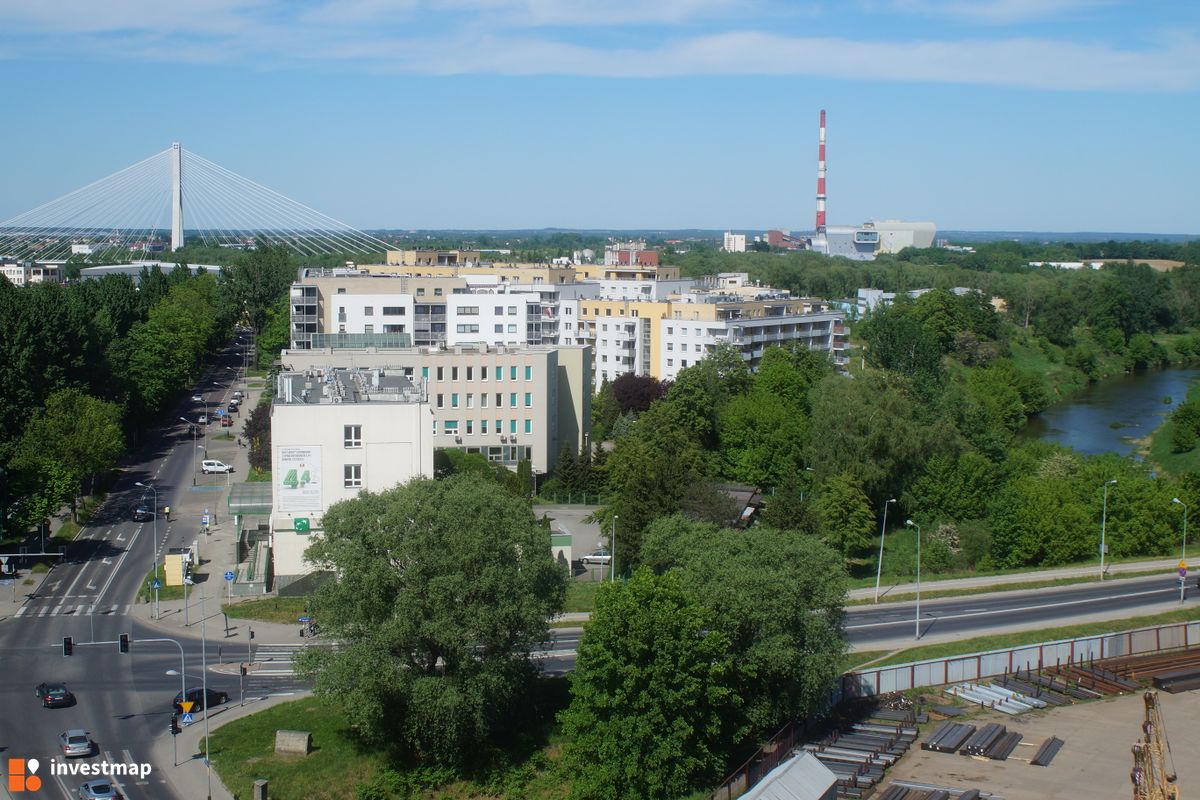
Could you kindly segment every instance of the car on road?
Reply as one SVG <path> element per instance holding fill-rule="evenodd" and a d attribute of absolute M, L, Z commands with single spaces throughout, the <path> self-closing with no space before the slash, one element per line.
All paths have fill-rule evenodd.
<path fill-rule="evenodd" d="M 201 393 L 194 393 L 191 398 L 193 402 L 204 402 L 204 395 Z"/>
<path fill-rule="evenodd" d="M 244 395 L 241 390 L 234 391 L 232 396 L 234 400 L 238 400 L 239 404 Z"/>
<path fill-rule="evenodd" d="M 200 414 L 197 418 L 197 425 L 208 425 L 208 418 L 207 414 Z"/>
<path fill-rule="evenodd" d="M 585 566 L 594 564 L 601 565 L 607 565 L 611 563 L 612 558 L 610 552 L 603 548 L 586 555 L 582 557 L 581 561 Z"/>
<path fill-rule="evenodd" d="M 74 696 L 63 683 L 40 683 L 35 688 L 35 694 L 45 708 L 65 707 L 73 705 L 76 700 Z"/>
<path fill-rule="evenodd" d="M 87 732 L 81 729 L 71 729 L 60 734 L 59 741 L 64 757 L 84 757 L 91 756 L 93 751 L 93 743 L 90 739 Z"/>
<path fill-rule="evenodd" d="M 149 506 L 145 504 L 140 504 L 135 507 L 132 513 L 132 520 L 136 522 L 141 522 L 153 520 L 155 515 Z"/>
<path fill-rule="evenodd" d="M 192 712 L 203 710 L 208 707 L 224 704 L 228 701 L 228 694 L 211 689 L 207 690 L 207 703 L 202 702 L 204 698 L 204 688 L 196 687 L 187 690 L 187 699 L 195 704 L 192 708 Z M 182 693 L 177 693 L 172 703 L 173 708 L 176 713 L 182 713 Z"/>
<path fill-rule="evenodd" d="M 218 460 L 208 459 L 204 459 L 201 466 L 203 474 L 218 473 L 233 473 L 234 467 Z"/>
<path fill-rule="evenodd" d="M 82 783 L 78 790 L 78 800 L 122 800 L 123 796 L 120 794 L 112 783 L 103 779 L 99 779 Z"/>

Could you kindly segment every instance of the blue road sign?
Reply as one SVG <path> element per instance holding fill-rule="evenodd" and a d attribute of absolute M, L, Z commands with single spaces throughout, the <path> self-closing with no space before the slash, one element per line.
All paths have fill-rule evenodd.
<path fill-rule="evenodd" d="M 224 578 L 226 581 L 230 581 L 234 580 L 234 571 L 226 571 L 224 574 Z"/>
<path fill-rule="evenodd" d="M 310 616 L 300 616 L 297 621 L 302 623 L 306 623 L 311 622 L 313 618 Z"/>
<path fill-rule="evenodd" d="M 161 589 L 162 585 L 161 581 L 157 579 L 154 579 L 151 584 L 152 588 L 156 590 Z"/>
<path fill-rule="evenodd" d="M 201 522 L 202 526 L 209 526 L 209 515 L 205 513 L 202 517 Z"/>
<path fill-rule="evenodd" d="M 181 723 L 186 726 L 191 724 L 195 721 L 192 713 L 188 712 L 189 713 L 184 713 L 181 717 Z"/>

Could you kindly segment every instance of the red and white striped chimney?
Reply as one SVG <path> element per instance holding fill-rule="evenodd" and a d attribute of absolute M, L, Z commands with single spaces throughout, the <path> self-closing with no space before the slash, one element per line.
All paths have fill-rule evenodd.
<path fill-rule="evenodd" d="M 826 227 L 826 127 L 825 110 L 821 109 L 820 114 L 818 168 L 816 205 L 816 230 L 817 234 L 824 234 Z"/>

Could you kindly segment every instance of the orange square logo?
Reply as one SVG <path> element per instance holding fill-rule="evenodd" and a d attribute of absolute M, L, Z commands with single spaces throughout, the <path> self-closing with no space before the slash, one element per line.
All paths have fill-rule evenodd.
<path fill-rule="evenodd" d="M 7 789 L 11 792 L 36 792 L 42 787 L 42 779 L 35 774 L 40 765 L 37 759 L 9 758 L 8 762 Z"/>

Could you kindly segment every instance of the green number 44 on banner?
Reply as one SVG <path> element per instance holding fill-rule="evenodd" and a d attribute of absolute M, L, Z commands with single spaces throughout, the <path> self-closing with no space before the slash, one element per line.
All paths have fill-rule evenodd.
<path fill-rule="evenodd" d="M 311 482 L 311 478 L 310 471 L 306 470 L 298 476 L 298 469 L 289 469 L 282 481 L 282 485 L 293 489 L 302 488 Z"/>

